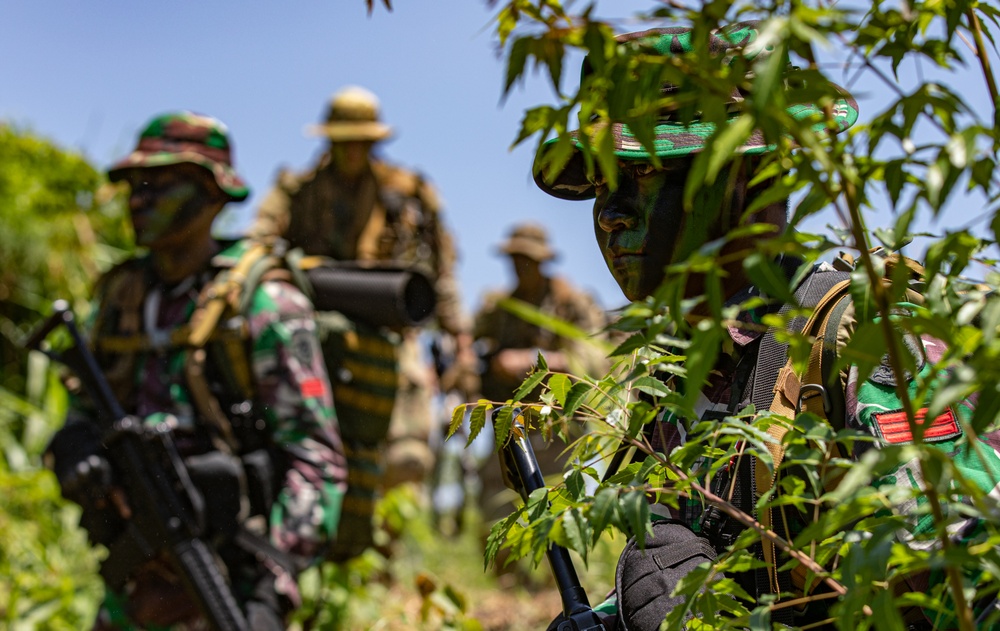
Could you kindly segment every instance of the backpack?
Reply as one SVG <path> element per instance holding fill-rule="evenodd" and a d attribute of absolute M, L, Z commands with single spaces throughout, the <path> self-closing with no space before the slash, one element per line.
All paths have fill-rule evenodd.
<path fill-rule="evenodd" d="M 803 409 L 829 421 L 836 430 L 843 429 L 846 417 L 845 394 L 839 371 L 835 371 L 838 355 L 838 340 L 846 317 L 852 315 L 854 303 L 850 290 L 853 260 L 842 254 L 831 267 L 812 271 L 795 293 L 798 304 L 812 309 L 811 316 L 792 318 L 786 330 L 804 334 L 813 340 L 805 372 L 798 374 L 785 346 L 776 340 L 776 331 L 769 331 L 761 339 L 751 398 L 757 410 L 766 409 L 779 416 L 793 419 Z M 778 570 L 783 563 L 773 541 L 765 539 L 761 541 L 763 560 L 767 563 L 765 583 L 776 596 L 807 594 L 817 580 L 802 563 L 789 570 Z M 776 440 L 766 445 L 773 461 L 773 470 L 755 458 L 754 479 L 757 498 L 761 497 L 777 485 L 785 450 L 781 440 L 789 429 L 785 425 L 771 424 L 766 432 Z M 757 517 L 762 526 L 787 539 L 787 520 L 777 514 L 782 509 L 770 507 L 759 512 Z M 905 265 L 910 271 L 910 279 L 920 279 L 924 270 L 914 261 L 891 253 L 886 258 L 887 273 L 883 282 L 889 282 L 893 265 Z M 777 622 L 791 613 L 791 608 L 775 611 Z M 908 287 L 909 298 L 919 301 L 919 294 Z M 827 490 L 832 490 L 840 479 L 829 480 Z M 793 306 L 785 305 L 778 313 L 787 312 Z"/>

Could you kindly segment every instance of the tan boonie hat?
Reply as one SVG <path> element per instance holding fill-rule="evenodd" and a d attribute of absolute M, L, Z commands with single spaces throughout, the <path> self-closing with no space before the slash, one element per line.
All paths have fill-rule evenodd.
<path fill-rule="evenodd" d="M 385 140 L 393 134 L 392 129 L 380 121 L 380 104 L 378 99 L 372 92 L 357 86 L 349 86 L 333 94 L 330 100 L 325 122 L 318 125 L 310 125 L 307 129 L 307 133 L 328 138 L 333 142 L 364 141 L 375 142 Z"/>
<path fill-rule="evenodd" d="M 540 225 L 533 223 L 525 223 L 514 227 L 507 241 L 497 249 L 506 255 L 521 254 L 537 261 L 542 262 L 554 259 L 556 255 L 549 246 L 546 230 Z"/>

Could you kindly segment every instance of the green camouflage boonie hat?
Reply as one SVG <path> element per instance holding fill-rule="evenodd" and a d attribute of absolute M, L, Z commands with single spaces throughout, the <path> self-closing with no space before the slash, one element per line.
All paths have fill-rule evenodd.
<path fill-rule="evenodd" d="M 231 144 L 226 126 L 215 118 L 186 111 L 163 114 L 153 119 L 141 133 L 136 149 L 126 157 L 109 168 L 108 177 L 113 183 L 124 179 L 131 170 L 187 163 L 193 163 L 209 170 L 222 191 L 234 201 L 243 201 L 249 194 L 249 189 L 233 167 Z"/>
<path fill-rule="evenodd" d="M 716 131 L 713 123 L 694 120 L 686 124 L 671 116 L 671 112 L 665 112 L 654 128 L 654 146 L 657 157 L 669 159 L 691 155 L 704 149 L 707 139 Z M 569 200 L 584 200 L 595 198 L 595 190 L 586 173 L 586 164 L 580 151 L 575 151 L 563 170 L 550 182 L 546 181 L 546 173 L 536 166 L 533 173 L 536 184 L 544 191 L 556 197 Z M 753 46 L 760 33 L 760 21 L 747 21 L 724 27 L 710 35 L 708 53 L 714 56 L 730 54 L 734 49 L 746 58 L 759 62 L 770 54 L 769 47 Z M 693 29 L 685 27 L 669 27 L 619 35 L 615 38 L 619 43 L 634 42 L 647 49 L 653 54 L 676 56 L 693 52 Z M 649 155 L 627 125 L 613 122 L 612 131 L 615 153 L 620 159 L 649 160 Z M 844 131 L 858 120 L 858 105 L 852 96 L 841 87 L 835 86 L 841 95 L 833 100 L 831 111 L 836 132 Z M 787 111 L 798 120 L 816 119 L 815 130 L 825 129 L 827 125 L 824 109 L 816 103 L 800 103 L 789 106 Z M 775 150 L 776 145 L 766 143 L 761 130 L 754 130 L 740 149 L 743 154 L 760 154 Z M 737 90 L 730 98 L 730 121 L 738 116 L 743 96 Z M 676 90 L 675 86 L 667 84 L 663 86 L 663 94 Z M 550 139 L 544 146 L 551 146 L 558 139 Z M 578 150 L 583 147 L 577 139 L 574 144 Z"/>

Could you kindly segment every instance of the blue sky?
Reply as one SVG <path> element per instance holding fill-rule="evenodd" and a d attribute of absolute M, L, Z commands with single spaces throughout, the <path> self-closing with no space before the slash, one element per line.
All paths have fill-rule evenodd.
<path fill-rule="evenodd" d="M 392 13 L 379 6 L 368 17 L 362 0 L 275 2 L 131 2 L 112 0 L 96 3 L 64 0 L 6 2 L 0 29 L 0 120 L 10 121 L 84 154 L 102 168 L 130 150 L 141 127 L 153 115 L 180 107 L 214 115 L 227 123 L 235 140 L 236 166 L 254 190 L 249 202 L 232 207 L 231 226 L 245 223 L 281 165 L 302 170 L 321 150 L 320 140 L 304 135 L 305 126 L 320 121 L 330 94 L 347 83 L 365 86 L 380 96 L 384 120 L 396 129 L 397 137 L 381 146 L 384 157 L 421 171 L 436 185 L 444 200 L 446 222 L 456 235 L 460 252 L 459 274 L 467 306 L 472 310 L 485 290 L 509 282 L 506 262 L 494 249 L 513 223 L 531 218 L 546 225 L 561 256 L 552 268 L 592 291 L 607 308 L 624 302 L 594 244 L 588 203 L 563 202 L 541 193 L 530 180 L 531 143 L 510 151 L 524 108 L 553 99 L 545 81 L 538 77 L 501 103 L 503 68 L 489 24 L 495 12 L 479 0 L 394 0 Z M 603 0 L 596 13 L 616 18 L 619 31 L 637 30 L 625 17 L 656 4 L 650 0 Z M 867 100 L 884 98 L 880 90 L 860 88 L 863 119 Z M 575 82 L 578 61 L 565 67 L 567 86 Z"/>

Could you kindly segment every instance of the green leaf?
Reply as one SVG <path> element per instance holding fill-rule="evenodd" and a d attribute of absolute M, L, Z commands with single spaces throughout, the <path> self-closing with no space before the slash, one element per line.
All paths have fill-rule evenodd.
<path fill-rule="evenodd" d="M 586 563 L 588 555 L 591 527 L 579 508 L 573 508 L 561 514 L 561 519 L 564 535 L 565 533 L 568 548 L 580 554 Z"/>
<path fill-rule="evenodd" d="M 566 401 L 563 408 L 563 413 L 568 416 L 573 414 L 595 388 L 588 383 L 580 381 L 572 385 L 566 397 Z"/>
<path fill-rule="evenodd" d="M 537 371 L 548 371 L 548 366 L 543 354 L 540 350 L 537 353 L 536 361 Z"/>
<path fill-rule="evenodd" d="M 492 417 L 494 429 L 495 449 L 498 452 L 505 445 L 509 438 L 513 424 L 514 418 L 513 412 L 514 408 L 508 405 L 505 405 L 496 410 Z"/>
<path fill-rule="evenodd" d="M 614 516 L 618 505 L 618 494 L 613 488 L 604 488 L 598 492 L 587 514 L 595 533 L 595 537 L 601 533 L 609 524 L 613 523 Z"/>
<path fill-rule="evenodd" d="M 503 93 L 505 96 L 509 92 L 511 88 L 523 75 L 531 44 L 531 40 L 526 37 L 522 37 L 515 40 L 511 46 L 507 61 L 507 70 Z"/>
<path fill-rule="evenodd" d="M 631 384 L 634 389 L 656 397 L 669 395 L 672 391 L 664 385 L 660 380 L 650 376 L 636 378 Z"/>
<path fill-rule="evenodd" d="M 565 404 L 567 395 L 571 386 L 571 382 L 568 376 L 562 373 L 552 374 L 547 383 L 548 387 L 555 397 L 556 401 L 563 407 Z"/>
<path fill-rule="evenodd" d="M 575 501 L 579 501 L 583 499 L 586 493 L 586 485 L 582 473 L 578 470 L 572 470 L 565 478 L 565 487 L 571 498 Z"/>
<path fill-rule="evenodd" d="M 707 166 L 705 177 L 705 183 L 713 183 L 724 166 L 732 161 L 732 157 L 737 154 L 737 149 L 743 145 L 754 129 L 755 125 L 755 118 L 748 114 L 743 114 L 730 122 L 719 132 L 711 146 L 711 154 Z"/>
<path fill-rule="evenodd" d="M 530 374 L 518 388 L 513 397 L 514 400 L 521 400 L 534 390 L 545 378 L 549 374 L 545 371 L 537 371 Z"/>
<path fill-rule="evenodd" d="M 777 299 L 786 304 L 797 304 L 793 291 L 789 288 L 787 276 L 772 258 L 759 252 L 754 252 L 744 259 L 743 266 L 750 280 L 769 297 Z"/>
<path fill-rule="evenodd" d="M 472 410 L 470 418 L 470 434 L 467 443 L 467 447 L 472 443 L 482 430 L 485 425 L 486 419 L 486 414 L 492 407 L 492 403 L 484 399 L 480 399 Z"/>
<path fill-rule="evenodd" d="M 627 525 L 629 534 L 637 539 L 641 548 L 644 543 L 645 535 L 649 530 L 650 526 L 649 521 L 650 515 L 649 506 L 644 490 L 634 490 L 626 493 L 622 496 L 620 506 L 623 521 Z"/>
<path fill-rule="evenodd" d="M 449 439 L 461 426 L 464 419 L 467 406 L 468 405 L 464 403 L 458 405 L 453 409 L 447 435 Z"/>

